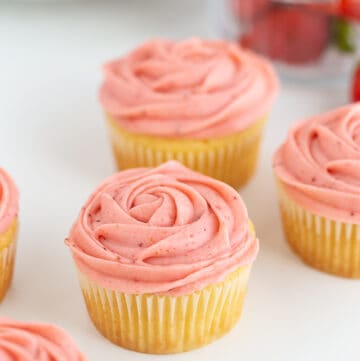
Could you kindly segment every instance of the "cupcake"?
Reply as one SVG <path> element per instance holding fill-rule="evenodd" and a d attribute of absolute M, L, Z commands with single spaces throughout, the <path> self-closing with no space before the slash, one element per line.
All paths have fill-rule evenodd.
<path fill-rule="evenodd" d="M 246 290 L 251 266 L 258 252 L 258 243 L 250 226 L 246 208 L 234 189 L 223 183 L 190 170 L 177 162 L 172 161 L 155 168 L 140 168 L 123 171 L 106 179 L 91 196 L 83 208 L 66 241 L 71 250 L 79 274 L 81 287 L 89 315 L 97 329 L 107 338 L 117 345 L 140 352 L 161 354 L 182 352 L 205 345 L 227 333 L 239 319 Z"/>
<path fill-rule="evenodd" d="M 18 191 L 13 181 L 7 173 L 0 167 L 0 301 L 3 299 L 10 285 L 12 278 L 15 259 L 17 226 L 18 222 Z"/>
<path fill-rule="evenodd" d="M 108 63 L 104 66 L 105 79 L 100 91 L 100 101 L 105 111 L 116 161 L 119 169 L 155 166 L 169 160 L 177 160 L 194 170 L 226 182 L 237 189 L 248 181 L 255 171 L 263 129 L 278 88 L 277 79 L 269 63 L 258 55 L 242 49 L 238 45 L 226 41 L 190 39 L 183 41 L 155 40 L 147 42 L 126 56 Z"/>
<path fill-rule="evenodd" d="M 279 191 L 281 213 L 285 235 L 288 241 L 296 253 L 308 264 L 325 272 L 349 278 L 360 278 L 360 102 L 306 120 L 299 123 L 292 128 L 285 143 L 279 148 L 274 157 L 273 165 Z"/>
<path fill-rule="evenodd" d="M 0 361 L 86 361 L 86 359 L 79 351 L 69 336 L 62 330 L 52 325 L 45 324 L 27 323 L 19 322 L 6 319 L 0 318 Z"/>

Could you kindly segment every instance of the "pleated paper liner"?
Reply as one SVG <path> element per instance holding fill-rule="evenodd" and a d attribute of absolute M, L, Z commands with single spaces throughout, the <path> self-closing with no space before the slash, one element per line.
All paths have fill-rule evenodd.
<path fill-rule="evenodd" d="M 172 139 L 131 133 L 122 128 L 119 124 L 108 116 L 108 122 L 113 150 L 118 169 L 120 170 L 137 167 L 153 167 L 170 160 L 178 160 L 186 166 L 194 170 L 225 182 L 237 189 L 246 184 L 255 172 L 257 164 L 263 129 L 266 121 L 265 117 L 244 130 L 235 134 L 219 138 L 204 140 Z"/>
<path fill-rule="evenodd" d="M 88 312 L 94 324 L 101 334 L 114 343 L 125 348 L 144 353 L 158 354 L 179 353 L 203 346 L 219 338 L 231 330 L 240 317 L 248 281 L 251 266 L 246 266 L 235 271 L 222 282 L 208 287 L 189 295 L 178 296 L 144 295 L 132 295 L 103 288 L 89 280 L 84 274 L 80 273 L 80 283 Z"/>
<path fill-rule="evenodd" d="M 293 201 L 288 195 L 283 185 L 279 182 L 279 188 L 280 206 L 283 225 L 285 235 L 289 243 L 295 252 L 309 265 L 325 272 L 339 276 L 350 278 L 360 278 L 360 225 L 342 222 L 329 219 L 312 213 L 306 210 Z"/>
<path fill-rule="evenodd" d="M 16 219 L 6 232 L 0 235 L 0 302 L 4 298 L 11 283 L 12 279 L 13 272 L 15 260 L 16 246 L 17 222 Z"/>

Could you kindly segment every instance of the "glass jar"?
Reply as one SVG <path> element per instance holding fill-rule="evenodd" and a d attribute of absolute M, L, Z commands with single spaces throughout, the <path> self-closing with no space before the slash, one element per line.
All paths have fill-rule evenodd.
<path fill-rule="evenodd" d="M 245 47 L 256 51 L 270 58 L 277 66 L 282 74 L 292 77 L 313 79 L 346 76 L 353 68 L 355 62 L 359 60 L 360 48 L 360 0 L 318 0 L 314 1 L 304 0 L 214 0 L 215 12 L 221 29 L 222 35 L 235 41 Z"/>

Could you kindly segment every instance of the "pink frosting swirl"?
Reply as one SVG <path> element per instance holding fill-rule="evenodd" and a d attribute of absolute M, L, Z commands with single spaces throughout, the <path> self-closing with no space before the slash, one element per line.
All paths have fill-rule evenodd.
<path fill-rule="evenodd" d="M 294 126 L 290 132 L 286 141 L 275 154 L 274 161 L 274 170 L 276 175 L 285 186 L 291 197 L 305 208 L 316 214 L 340 221 L 360 224 L 360 103 L 356 103 L 322 115 L 308 119 Z"/>
<path fill-rule="evenodd" d="M 7 319 L 0 318 L 0 361 L 86 361 L 85 357 L 81 354 L 69 336 L 62 330 L 54 326 L 46 324 L 25 323 L 14 321 Z"/>
<path fill-rule="evenodd" d="M 105 65 L 105 80 L 100 92 L 100 99 L 105 111 L 131 132 L 169 137 L 203 139 L 227 135 L 244 129 L 254 122 L 267 115 L 278 91 L 278 84 L 276 76 L 269 63 L 259 56 L 240 48 L 237 44 L 218 40 L 201 40 L 196 38 L 178 42 L 163 40 L 149 41 L 128 55 Z"/>
<path fill-rule="evenodd" d="M 18 213 L 18 192 L 14 182 L 8 174 L 4 169 L 0 168 L 0 233 L 5 233 L 10 226 L 13 220 L 17 217 Z"/>
<path fill-rule="evenodd" d="M 245 207 L 237 192 L 226 184 L 187 169 L 178 162 L 172 161 L 155 168 L 141 168 L 123 171 L 106 179 L 93 194 L 82 209 L 78 219 L 74 225 L 66 242 L 71 247 L 75 261 L 79 269 L 95 282 L 107 288 L 130 294 L 171 294 L 176 295 L 190 293 L 219 281 L 238 267 L 251 264 L 255 258 L 258 251 L 258 242 L 249 230 L 248 215 Z"/>

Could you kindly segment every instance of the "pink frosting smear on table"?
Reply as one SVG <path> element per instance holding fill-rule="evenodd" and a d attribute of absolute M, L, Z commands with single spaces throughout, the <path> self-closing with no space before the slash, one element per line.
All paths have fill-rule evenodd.
<path fill-rule="evenodd" d="M 276 176 L 284 185 L 288 194 L 298 203 L 306 209 L 316 214 L 339 221 L 350 223 L 360 224 L 360 103 L 356 103 L 306 120 L 295 125 L 290 132 L 286 141 L 275 154 L 273 165 Z"/>
<path fill-rule="evenodd" d="M 178 295 L 187 294 L 223 280 L 228 274 L 242 266 L 250 265 L 254 260 L 258 251 L 258 241 L 249 229 L 249 221 L 247 211 L 238 193 L 228 185 L 190 170 L 177 162 L 172 161 L 155 168 L 139 168 L 120 172 L 106 179 L 92 195 L 83 208 L 66 241 L 70 247 L 79 270 L 94 282 L 106 288 L 130 294 L 159 294 Z"/>
<path fill-rule="evenodd" d="M 237 44 L 219 40 L 204 40 L 194 38 L 178 42 L 158 39 L 147 42 L 126 56 L 108 63 L 104 66 L 105 79 L 100 91 L 100 101 L 106 112 L 127 130 L 136 133 L 178 138 L 205 139 L 227 135 L 244 129 L 267 115 L 278 92 L 278 83 L 277 78 L 269 62 L 258 55 L 240 48 Z"/>
<path fill-rule="evenodd" d="M 5 170 L 0 167 L 0 234 L 6 232 L 15 218 L 18 216 L 18 192 L 14 182 Z"/>
<path fill-rule="evenodd" d="M 86 361 L 86 359 L 79 351 L 69 336 L 62 330 L 52 325 L 46 324 L 39 324 L 14 321 L 8 319 L 0 318 L 0 361 Z"/>

